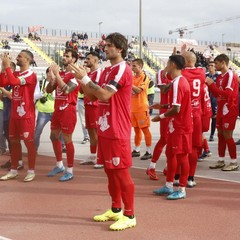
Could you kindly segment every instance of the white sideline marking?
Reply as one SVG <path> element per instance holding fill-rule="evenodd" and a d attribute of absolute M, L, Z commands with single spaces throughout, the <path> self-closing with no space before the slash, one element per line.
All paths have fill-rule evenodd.
<path fill-rule="evenodd" d="M 11 240 L 11 239 L 3 237 L 4 236 L 0 236 L 0 240 Z"/>

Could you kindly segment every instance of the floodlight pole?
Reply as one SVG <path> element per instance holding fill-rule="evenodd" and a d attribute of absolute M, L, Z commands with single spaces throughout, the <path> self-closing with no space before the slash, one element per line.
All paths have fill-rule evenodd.
<path fill-rule="evenodd" d="M 104 22 L 100 22 L 98 23 L 99 25 L 99 40 L 101 40 L 101 24 Z"/>
<path fill-rule="evenodd" d="M 142 0 L 139 0 L 139 58 L 142 58 Z"/>

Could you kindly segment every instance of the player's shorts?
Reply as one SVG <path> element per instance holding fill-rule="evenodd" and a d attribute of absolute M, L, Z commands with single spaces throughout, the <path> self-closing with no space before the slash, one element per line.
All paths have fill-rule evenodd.
<path fill-rule="evenodd" d="M 132 127 L 136 127 L 141 128 L 149 127 L 150 125 L 150 118 L 149 111 L 146 111 L 142 112 L 131 112 L 131 119 Z"/>
<path fill-rule="evenodd" d="M 202 122 L 201 115 L 197 115 L 193 117 L 193 125 L 192 142 L 192 146 L 195 147 L 201 147 L 202 145 Z"/>
<path fill-rule="evenodd" d="M 72 134 L 75 128 L 75 126 L 77 121 L 76 110 L 76 106 L 72 105 L 69 105 L 67 108 L 61 111 L 61 110 L 54 111 L 52 116 L 51 125 L 51 130 L 61 129 L 63 133 L 70 134 Z"/>
<path fill-rule="evenodd" d="M 33 118 L 21 119 L 14 119 L 10 118 L 9 133 L 9 138 L 12 139 L 17 139 L 26 140 L 30 141 L 34 139 L 35 121 L 35 117 L 31 117 Z"/>
<path fill-rule="evenodd" d="M 222 130 L 233 130 L 235 129 L 236 121 L 237 117 L 235 116 L 219 117 L 217 115 L 216 122 L 216 128 Z"/>
<path fill-rule="evenodd" d="M 163 138 L 167 139 L 169 127 L 169 122 L 170 118 L 169 117 L 167 118 L 161 119 L 160 122 L 160 133 L 161 137 L 165 137 Z"/>
<path fill-rule="evenodd" d="M 99 136 L 98 139 L 98 145 L 97 162 L 98 164 L 102 164 L 108 169 L 119 169 L 128 168 L 133 165 L 132 164 L 131 147 L 131 143 L 130 139 L 126 140 L 127 139 L 112 139 L 106 138 Z"/>
<path fill-rule="evenodd" d="M 167 151 L 171 151 L 171 154 L 176 154 L 191 153 L 192 151 L 192 135 L 191 133 L 185 134 L 181 134 L 178 132 L 174 131 L 173 133 L 170 133 L 168 134 L 167 143 L 166 153 L 167 155 Z"/>
<path fill-rule="evenodd" d="M 98 114 L 98 106 L 89 105 L 85 105 L 85 117 L 86 127 L 87 129 L 91 128 L 95 128 L 95 129 L 97 128 Z"/>
<path fill-rule="evenodd" d="M 209 116 L 202 116 L 202 132 L 208 132 L 210 127 L 210 121 L 211 117 Z"/>

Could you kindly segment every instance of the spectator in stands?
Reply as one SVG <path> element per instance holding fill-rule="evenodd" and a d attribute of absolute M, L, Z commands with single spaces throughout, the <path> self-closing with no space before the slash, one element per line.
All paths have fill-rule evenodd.
<path fill-rule="evenodd" d="M 39 41 L 41 41 L 41 39 L 37 32 L 35 32 L 34 35 L 34 40 Z"/>
<path fill-rule="evenodd" d="M 148 46 L 145 40 L 143 42 L 143 46 L 146 48 L 148 48 Z"/>
<path fill-rule="evenodd" d="M 28 37 L 28 39 L 33 40 L 33 36 L 31 32 L 29 32 Z"/>
<path fill-rule="evenodd" d="M 88 35 L 89 34 L 85 33 L 83 38 L 84 40 L 88 40 Z"/>
<path fill-rule="evenodd" d="M 9 42 L 6 40 L 2 40 L 1 43 L 2 43 L 2 47 L 3 49 L 7 49 L 8 50 L 12 48 L 9 46 Z"/>

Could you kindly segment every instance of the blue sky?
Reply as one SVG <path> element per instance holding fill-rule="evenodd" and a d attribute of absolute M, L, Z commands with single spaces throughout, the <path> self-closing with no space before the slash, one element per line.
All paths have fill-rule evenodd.
<path fill-rule="evenodd" d="M 85 1 L 81 0 L 21 0 L 13 0 L 9 1 L 1 1 L 1 5 L 0 24 L 13 24 L 26 26 L 33 25 L 42 25 L 47 28 L 68 29 L 78 30 L 80 32 L 99 32 L 99 22 L 103 22 L 101 25 L 101 32 L 107 33 L 117 31 L 129 35 L 138 35 L 139 29 L 139 0 L 89 0 Z M 188 0 L 183 1 L 175 0 L 170 1 L 162 0 L 142 0 L 142 31 L 144 36 L 177 38 L 179 34 L 175 33 L 169 36 L 168 32 L 177 28 L 185 26 L 190 27 L 196 24 L 200 24 L 205 22 L 225 19 L 229 17 L 233 17 L 240 16 L 239 12 L 240 6 L 239 0 L 220 1 L 218 0 L 200 0 L 202 1 Z M 211 40 L 231 42 L 240 42 L 240 18 L 230 21 L 224 21 L 219 24 L 211 24 L 210 26 L 190 29 L 186 31 L 185 38 L 190 37 L 199 40 Z"/>

